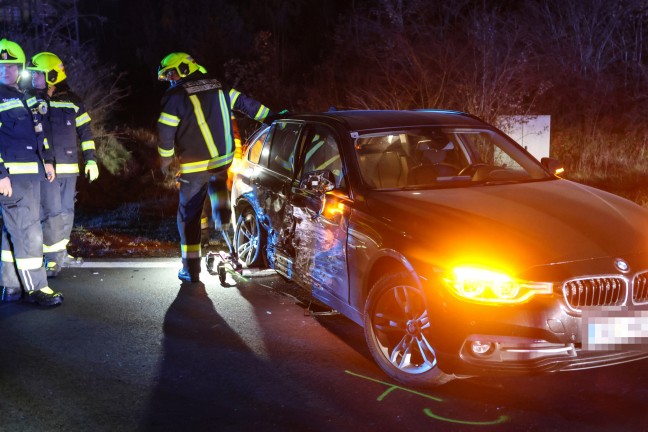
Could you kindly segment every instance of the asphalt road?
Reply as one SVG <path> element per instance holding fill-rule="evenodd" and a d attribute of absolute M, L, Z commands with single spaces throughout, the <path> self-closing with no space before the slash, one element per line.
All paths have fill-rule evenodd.
<path fill-rule="evenodd" d="M 203 272 L 200 284 L 180 284 L 176 277 L 180 260 L 152 260 L 86 263 L 82 268 L 67 269 L 50 284 L 66 295 L 61 307 L 46 309 L 23 303 L 0 304 L 0 431 L 371 431 L 474 430 L 585 431 L 648 430 L 648 361 L 601 369 L 531 377 L 459 380 L 433 390 L 407 389 L 389 380 L 370 359 L 361 328 L 339 315 L 311 315 L 308 311 L 308 297 L 276 275 L 256 276 L 245 279 L 228 277 L 227 286 L 221 286 L 217 277 Z M 316 305 L 310 308 L 319 313 L 326 311 Z"/>

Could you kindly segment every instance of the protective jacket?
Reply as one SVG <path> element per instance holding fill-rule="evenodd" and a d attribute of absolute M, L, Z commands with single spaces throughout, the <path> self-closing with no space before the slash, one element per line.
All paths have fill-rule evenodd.
<path fill-rule="evenodd" d="M 84 161 L 96 161 L 95 146 L 90 123 L 91 119 L 83 103 L 79 97 L 65 86 L 57 86 L 51 97 L 47 94 L 47 90 L 36 90 L 29 93 L 41 101 L 47 103 L 47 111 L 44 127 L 46 137 L 54 155 L 56 174 L 59 177 L 79 176 L 78 138 L 81 144 L 81 149 Z"/>
<path fill-rule="evenodd" d="M 52 154 L 42 130 L 42 120 L 38 111 L 38 104 L 37 99 L 33 97 L 27 98 L 25 94 L 12 87 L 0 84 L 0 180 L 10 175 L 36 178 L 40 180 L 45 178 L 45 173 L 43 163 L 52 163 Z"/>
<path fill-rule="evenodd" d="M 182 174 L 225 170 L 232 162 L 235 150 L 233 133 L 230 120 L 232 110 L 240 111 L 252 119 L 262 122 L 266 121 L 273 116 L 269 109 L 257 101 L 248 97 L 234 89 L 227 89 L 219 81 L 204 74 L 196 72 L 169 88 L 162 99 L 162 111 L 158 121 L 158 126 L 160 141 L 158 152 L 162 158 L 171 158 L 175 155 L 174 142 L 180 162 L 180 170 Z"/>

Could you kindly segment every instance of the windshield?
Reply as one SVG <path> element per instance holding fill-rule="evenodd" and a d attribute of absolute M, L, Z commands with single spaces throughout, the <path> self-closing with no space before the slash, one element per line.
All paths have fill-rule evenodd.
<path fill-rule="evenodd" d="M 431 127 L 360 135 L 355 142 L 355 148 L 362 177 L 366 184 L 375 189 L 416 188 L 456 186 L 462 183 L 475 184 L 513 182 L 547 179 L 551 178 L 537 161 L 500 134 L 492 130 L 484 129 L 452 128 L 435 128 Z"/>

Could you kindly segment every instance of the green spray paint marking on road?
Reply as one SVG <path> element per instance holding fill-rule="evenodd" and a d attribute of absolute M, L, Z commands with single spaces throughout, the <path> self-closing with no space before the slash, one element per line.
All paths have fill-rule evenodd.
<path fill-rule="evenodd" d="M 433 412 L 428 408 L 426 408 L 422 411 L 428 416 L 435 419 L 447 422 L 456 423 L 466 425 L 484 425 L 482 426 L 500 424 L 505 422 L 508 420 L 508 416 L 502 414 L 497 420 L 480 422 L 481 421 L 469 421 L 465 420 L 453 419 L 442 417 L 438 415 Z"/>
<path fill-rule="evenodd" d="M 358 374 L 345 369 L 345 373 L 366 380 L 382 384 L 389 387 L 388 389 L 378 396 L 377 401 L 381 402 L 392 392 L 395 390 L 401 390 L 437 402 L 443 402 L 445 401 L 441 398 L 433 396 L 414 390 L 389 383 L 373 378 Z M 425 415 L 434 419 L 447 422 L 467 425 L 480 426 L 480 425 L 484 426 L 500 424 L 508 421 L 509 417 L 505 415 L 501 415 L 498 419 L 490 421 L 474 421 L 455 419 L 443 417 L 436 414 L 429 408 L 424 408 L 423 411 Z"/>
<path fill-rule="evenodd" d="M 386 396 L 394 390 L 401 390 L 426 398 L 433 400 L 437 402 L 443 402 L 443 399 L 425 394 L 420 392 L 403 387 L 399 386 L 376 379 L 359 374 L 346 370 L 345 373 L 367 380 L 379 383 L 391 387 L 387 390 L 376 399 L 381 402 Z"/>

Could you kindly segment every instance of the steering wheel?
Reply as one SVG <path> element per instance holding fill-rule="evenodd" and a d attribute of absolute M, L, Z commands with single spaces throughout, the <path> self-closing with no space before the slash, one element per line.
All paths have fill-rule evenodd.
<path fill-rule="evenodd" d="M 460 170 L 461 171 L 457 174 L 460 176 L 465 175 L 469 175 L 471 176 L 475 174 L 477 170 L 481 167 L 489 166 L 489 164 L 485 163 L 474 163 L 467 166 Z"/>

